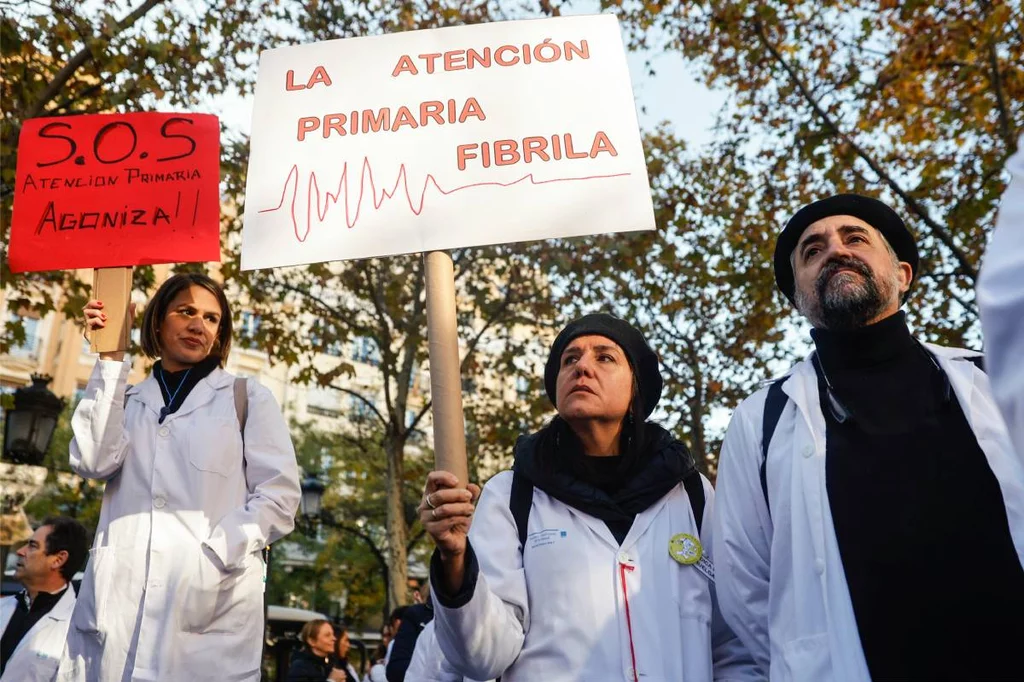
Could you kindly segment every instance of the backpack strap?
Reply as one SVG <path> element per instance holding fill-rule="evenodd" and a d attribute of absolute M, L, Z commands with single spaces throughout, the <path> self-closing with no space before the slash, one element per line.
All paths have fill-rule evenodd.
<path fill-rule="evenodd" d="M 703 514 L 706 501 L 702 478 L 698 471 L 694 471 L 683 480 L 684 487 L 687 493 L 696 522 L 698 534 L 700 534 L 702 527 Z"/>
<path fill-rule="evenodd" d="M 532 505 L 534 487 L 531 481 L 514 469 L 509 504 L 510 509 L 517 528 L 518 536 L 521 548 L 521 552 L 525 550 L 529 517 Z"/>
<path fill-rule="evenodd" d="M 239 424 L 240 431 L 244 442 L 244 433 L 247 420 L 248 402 L 248 383 L 246 377 L 236 377 L 233 384 L 234 402 L 236 414 Z"/>
<path fill-rule="evenodd" d="M 788 401 L 788 397 L 782 389 L 782 385 L 788 377 L 784 377 L 772 382 L 769 387 L 763 412 L 761 450 L 761 461 L 759 471 L 760 481 L 765 502 L 770 510 L 767 481 L 767 458 L 771 440 L 782 413 Z"/>

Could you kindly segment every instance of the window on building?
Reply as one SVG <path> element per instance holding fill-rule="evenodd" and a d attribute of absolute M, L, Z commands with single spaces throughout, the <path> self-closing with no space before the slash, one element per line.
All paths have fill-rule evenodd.
<path fill-rule="evenodd" d="M 339 341 L 335 340 L 325 344 L 324 340 L 319 330 L 313 328 L 310 332 L 310 339 L 311 343 L 314 348 L 320 348 L 320 352 L 333 357 L 341 357 L 343 353 L 343 346 Z"/>
<path fill-rule="evenodd" d="M 308 389 L 307 394 L 307 411 L 312 414 L 321 416 L 332 417 L 337 417 L 341 415 L 342 409 L 342 401 L 340 392 L 332 388 L 315 386 Z"/>
<path fill-rule="evenodd" d="M 240 347 L 248 349 L 254 349 L 258 348 L 258 344 L 256 340 L 261 324 L 261 317 L 249 311 L 242 311 L 239 323 L 236 329 L 236 342 Z"/>
<path fill-rule="evenodd" d="M 12 345 L 9 352 L 12 356 L 19 357 L 37 357 L 41 343 L 41 339 L 39 335 L 40 327 L 40 320 L 35 318 L 12 315 L 12 321 L 16 321 L 20 320 L 23 326 L 25 337 L 23 341 L 17 345 Z"/>
<path fill-rule="evenodd" d="M 374 413 L 370 406 L 362 399 L 353 395 L 350 398 L 350 419 L 355 422 L 368 421 L 374 417 Z"/>
<path fill-rule="evenodd" d="M 380 354 L 375 341 L 369 337 L 357 337 L 353 342 L 352 358 L 357 361 L 365 363 L 375 367 L 380 364 Z"/>
<path fill-rule="evenodd" d="M 13 395 L 18 387 L 5 384 L 0 384 L 0 396 L 9 395 Z M 0 421 L 5 417 L 5 411 L 3 407 L 3 400 L 0 400 Z"/>

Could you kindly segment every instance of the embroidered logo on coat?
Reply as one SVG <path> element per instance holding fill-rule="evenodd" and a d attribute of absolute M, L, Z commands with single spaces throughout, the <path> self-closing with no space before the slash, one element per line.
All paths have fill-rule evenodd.
<path fill-rule="evenodd" d="M 563 529 L 545 529 L 528 534 L 527 538 L 530 549 L 554 544 L 557 541 L 567 538 L 567 531 Z"/>

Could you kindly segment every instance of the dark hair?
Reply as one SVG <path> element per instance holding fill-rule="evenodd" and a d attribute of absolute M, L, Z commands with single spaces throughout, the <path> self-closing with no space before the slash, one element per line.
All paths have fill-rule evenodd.
<path fill-rule="evenodd" d="M 316 638 L 324 625 L 330 625 L 329 621 L 322 619 L 315 619 L 307 622 L 301 629 L 299 636 L 302 643 L 309 647 L 311 640 Z"/>
<path fill-rule="evenodd" d="M 403 619 L 405 616 L 407 610 L 407 606 L 399 606 L 391 612 L 389 620 L 389 624 L 393 624 L 397 620 Z M 392 632 L 393 637 L 398 633 Z"/>
<path fill-rule="evenodd" d="M 61 574 L 65 580 L 70 581 L 84 563 L 88 550 L 88 533 L 84 526 L 76 520 L 65 516 L 53 516 L 46 519 L 39 525 L 51 527 L 45 542 L 45 553 L 50 556 L 65 550 L 68 555 L 67 559 L 61 567 Z"/>
<path fill-rule="evenodd" d="M 336 638 L 334 650 L 334 655 L 340 658 L 339 648 L 344 637 L 348 633 L 348 629 L 346 626 L 335 623 L 333 626 L 334 633 Z"/>
<path fill-rule="evenodd" d="M 141 330 L 141 346 L 144 353 L 151 358 L 159 358 L 162 353 L 160 348 L 158 330 L 159 325 L 166 315 L 171 302 L 181 292 L 194 285 L 206 289 L 216 297 L 221 309 L 221 316 L 218 331 L 210 355 L 217 357 L 222 367 L 230 351 L 233 330 L 232 317 L 228 301 L 221 285 L 207 275 L 200 273 L 179 273 L 169 278 L 161 285 L 146 308 L 143 318 Z"/>

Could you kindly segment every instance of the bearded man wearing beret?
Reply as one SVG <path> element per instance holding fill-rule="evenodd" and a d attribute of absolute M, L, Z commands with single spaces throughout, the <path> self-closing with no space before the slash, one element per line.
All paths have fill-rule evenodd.
<path fill-rule="evenodd" d="M 896 212 L 876 199 L 846 193 L 813 203 L 796 212 L 777 239 L 774 266 L 777 286 L 812 325 L 813 353 L 742 403 L 733 417 L 721 450 L 715 521 L 717 590 L 723 614 L 773 682 L 860 682 L 866 680 L 1020 680 L 1024 675 L 1024 461 L 1015 453 L 994 401 L 979 353 L 922 343 L 909 331 L 902 305 L 919 270 L 916 242 Z"/>

